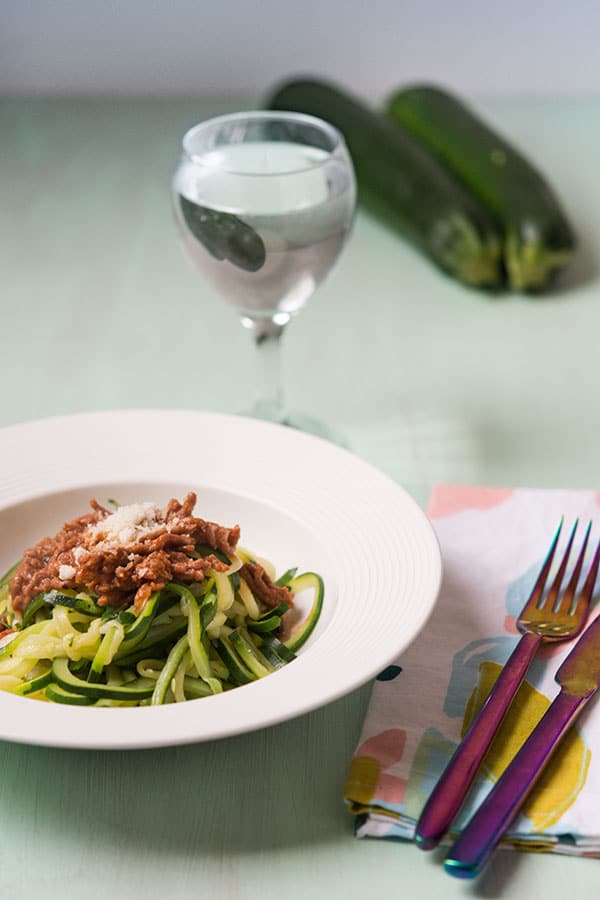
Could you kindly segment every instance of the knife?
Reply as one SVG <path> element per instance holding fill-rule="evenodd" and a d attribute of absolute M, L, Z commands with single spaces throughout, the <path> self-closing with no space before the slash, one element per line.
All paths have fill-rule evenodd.
<path fill-rule="evenodd" d="M 600 617 L 599 615 L 583 634 L 556 673 L 555 680 L 562 688 L 539 723 L 451 848 L 444 862 L 445 871 L 458 878 L 473 878 L 478 874 L 490 857 L 495 847 L 521 808 L 551 756 L 566 733 L 600 686 Z"/>

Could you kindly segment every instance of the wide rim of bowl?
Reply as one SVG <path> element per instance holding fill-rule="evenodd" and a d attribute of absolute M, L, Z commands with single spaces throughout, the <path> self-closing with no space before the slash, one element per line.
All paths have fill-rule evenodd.
<path fill-rule="evenodd" d="M 97 483 L 203 483 L 217 490 L 260 499 L 307 526 L 318 541 L 326 542 L 335 566 L 334 577 L 338 601 L 331 620 L 321 636 L 292 665 L 264 679 L 221 695 L 162 707 L 102 710 L 64 707 L 0 693 L 0 739 L 51 746 L 103 749 L 134 749 L 192 743 L 235 735 L 292 719 L 335 700 L 372 679 L 409 645 L 426 624 L 437 599 L 441 581 L 441 554 L 435 533 L 425 514 L 401 486 L 363 459 L 324 440 L 271 423 L 218 413 L 182 410 L 120 410 L 58 417 L 10 426 L 0 430 L 0 465 L 5 475 L 0 483 L 0 511 L 36 497 Z M 83 437 L 101 436 L 86 444 L 86 455 L 80 452 Z M 185 436 L 185 440 L 173 441 L 173 435 Z M 41 456 L 39 446 L 49 448 Z"/>

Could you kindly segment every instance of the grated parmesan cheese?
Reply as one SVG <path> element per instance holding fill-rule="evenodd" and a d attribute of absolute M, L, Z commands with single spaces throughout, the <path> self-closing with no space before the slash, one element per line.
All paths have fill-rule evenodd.
<path fill-rule="evenodd" d="M 58 576 L 61 581 L 67 581 L 74 577 L 76 573 L 76 569 L 72 566 L 63 564 L 59 568 Z"/>
<path fill-rule="evenodd" d="M 137 542 L 141 537 L 154 531 L 163 524 L 163 513 L 160 507 L 152 503 L 139 503 L 119 507 L 117 511 L 94 525 L 89 526 L 87 536 L 95 546 L 100 545 L 105 548 L 123 546 L 128 546 Z"/>

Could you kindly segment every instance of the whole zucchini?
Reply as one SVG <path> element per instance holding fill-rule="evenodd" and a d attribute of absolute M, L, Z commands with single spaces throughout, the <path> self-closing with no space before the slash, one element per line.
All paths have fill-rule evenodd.
<path fill-rule="evenodd" d="M 435 86 L 418 85 L 396 92 L 387 103 L 386 112 L 390 120 L 408 130 L 438 157 L 495 215 L 504 228 L 504 262 L 510 287 L 516 290 L 535 291 L 543 289 L 570 260 L 575 248 L 575 240 L 571 226 L 546 180 L 526 159 L 484 123 L 456 97 Z"/>
<path fill-rule="evenodd" d="M 288 82 L 278 89 L 267 103 L 271 108 L 312 114 L 329 122 L 343 134 L 355 167 L 360 201 L 375 214 L 400 231 L 450 275 L 469 285 L 495 287 L 502 283 L 501 234 L 493 217 L 481 202 L 472 196 L 415 137 L 338 88 L 319 81 L 300 80 Z"/>

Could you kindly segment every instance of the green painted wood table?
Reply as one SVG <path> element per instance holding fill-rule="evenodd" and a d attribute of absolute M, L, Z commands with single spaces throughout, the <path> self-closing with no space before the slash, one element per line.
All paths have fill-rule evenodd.
<path fill-rule="evenodd" d="M 361 213 L 339 266 L 285 336 L 285 374 L 290 404 L 313 413 L 345 433 L 354 450 L 401 482 L 423 506 L 434 481 L 600 488 L 599 356 L 600 102 L 595 100 L 495 100 L 478 104 L 552 175 L 582 237 L 579 258 L 559 288 L 546 299 L 490 298 L 449 281 L 400 240 Z M 599 861 L 502 853 L 475 884 L 456 883 L 442 873 L 439 854 L 425 855 L 408 845 L 356 840 L 341 798 L 347 764 L 356 743 L 370 693 L 368 685 L 326 708 L 274 728 L 210 744 L 148 752 L 81 752 L 3 745 L 0 784 L 1 866 L 4 895 L 15 898 L 82 896 L 87 899 L 234 898 L 507 897 L 547 900 L 596 896 L 600 886 Z M 179 243 L 170 208 L 169 185 L 182 132 L 198 119 L 252 103 L 239 100 L 51 100 L 18 98 L 0 102 L 3 151 L 0 167 L 2 366 L 0 425 L 63 413 L 116 408 L 171 407 L 235 412 L 251 405 L 252 346 L 233 314 L 191 267 Z"/>

